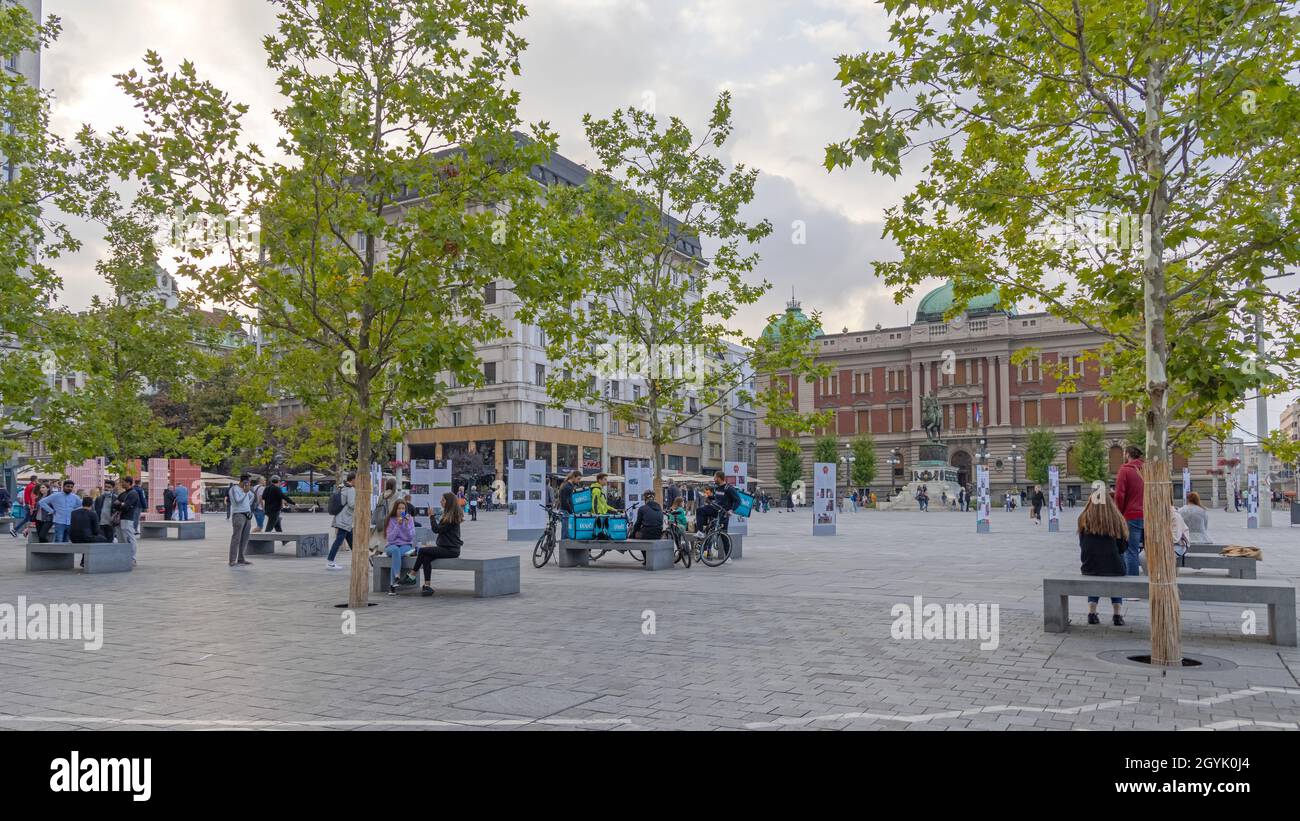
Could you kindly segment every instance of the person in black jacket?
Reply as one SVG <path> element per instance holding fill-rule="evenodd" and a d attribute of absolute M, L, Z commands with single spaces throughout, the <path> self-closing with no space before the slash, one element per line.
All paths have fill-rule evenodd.
<path fill-rule="evenodd" d="M 655 498 L 655 494 L 653 490 L 642 493 L 643 504 L 637 510 L 636 518 L 633 528 L 633 539 L 659 539 L 663 537 L 664 517 L 664 511 Z"/>
<path fill-rule="evenodd" d="M 742 503 L 736 488 L 725 481 L 725 474 L 719 470 L 715 475 L 710 500 L 707 505 L 702 504 L 697 507 L 696 518 L 696 532 L 703 532 L 713 519 L 721 517 L 722 523 L 722 530 L 726 532 L 730 513 Z"/>
<path fill-rule="evenodd" d="M 122 491 L 113 503 L 113 511 L 119 514 L 120 518 L 117 533 L 118 542 L 131 544 L 133 566 L 136 562 L 138 543 L 137 519 L 143 505 L 142 496 L 130 475 L 121 477 Z"/>
<path fill-rule="evenodd" d="M 436 522 L 431 518 L 432 529 L 436 536 L 435 546 L 421 546 L 417 554 L 415 564 L 410 576 L 406 577 L 405 583 L 416 583 L 416 577 L 422 569 L 424 582 L 421 592 L 421 596 L 432 596 L 435 592 L 430 583 L 433 559 L 458 558 L 463 544 L 459 528 L 464 519 L 464 514 L 456 494 L 448 492 L 442 495 L 442 514 Z"/>
<path fill-rule="evenodd" d="M 164 490 L 163 499 L 164 515 L 164 519 L 168 520 L 172 520 L 176 505 L 175 493 L 170 480 Z"/>
<path fill-rule="evenodd" d="M 569 539 L 568 526 L 568 514 L 574 514 L 572 498 L 573 494 L 579 487 L 579 482 L 582 475 L 580 471 L 574 469 L 566 477 L 559 490 L 559 509 L 567 515 L 561 517 L 562 538 Z"/>
<path fill-rule="evenodd" d="M 1032 506 L 1031 517 L 1037 525 L 1041 521 L 1041 510 L 1045 503 L 1045 497 L 1039 485 L 1035 485 L 1032 497 L 1030 501 Z"/>
<path fill-rule="evenodd" d="M 101 534 L 97 517 L 94 511 L 94 500 L 87 496 L 82 499 L 82 507 L 72 512 L 69 530 L 69 542 L 74 543 L 104 543 L 110 541 Z M 79 565 L 85 567 L 85 554 L 83 554 Z"/>
<path fill-rule="evenodd" d="M 263 532 L 267 533 L 274 532 L 283 533 L 281 518 L 284 504 L 288 503 L 292 504 L 292 501 L 280 485 L 280 477 L 272 476 L 268 485 L 262 495 L 262 502 L 266 517 Z"/>
<path fill-rule="evenodd" d="M 1112 496 L 1108 494 L 1103 502 L 1095 502 L 1090 499 L 1080 514 L 1077 527 L 1081 552 L 1081 571 L 1084 575 L 1105 576 L 1123 576 L 1128 574 L 1124 556 L 1128 547 L 1128 527 Z M 1114 625 L 1123 627 L 1124 621 L 1120 611 L 1123 601 L 1122 597 L 1112 597 L 1113 613 L 1112 620 Z M 1088 624 L 1100 624 L 1096 611 L 1099 598 L 1091 595 L 1088 599 L 1089 607 Z"/>

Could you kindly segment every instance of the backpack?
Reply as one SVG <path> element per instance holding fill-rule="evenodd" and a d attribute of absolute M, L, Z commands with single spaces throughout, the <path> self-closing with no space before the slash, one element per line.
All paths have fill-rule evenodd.
<path fill-rule="evenodd" d="M 330 497 L 327 509 L 328 514 L 332 516 L 336 516 L 342 512 L 345 506 L 342 494 L 342 488 L 335 490 Z"/>

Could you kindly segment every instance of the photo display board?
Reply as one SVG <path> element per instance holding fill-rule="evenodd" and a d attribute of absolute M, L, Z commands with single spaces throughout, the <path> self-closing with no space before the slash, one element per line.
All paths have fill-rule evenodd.
<path fill-rule="evenodd" d="M 506 491 L 507 501 L 507 531 L 542 531 L 547 525 L 547 515 L 544 509 L 546 468 L 546 460 L 516 459 L 508 462 Z"/>
<path fill-rule="evenodd" d="M 725 483 L 736 486 L 738 490 L 747 492 L 747 462 L 729 462 L 724 465 Z M 733 514 L 728 525 L 729 533 L 737 535 L 747 535 L 748 518 Z"/>
<path fill-rule="evenodd" d="M 987 465 L 976 465 L 977 487 L 977 533 L 990 533 L 990 507 L 989 474 Z"/>
<path fill-rule="evenodd" d="M 415 459 L 411 463 L 411 502 L 418 512 L 416 518 L 422 527 L 430 527 L 429 515 L 424 511 L 431 508 L 435 516 L 440 508 L 442 495 L 452 490 L 452 462 L 447 460 Z"/>
<path fill-rule="evenodd" d="M 814 488 L 812 505 L 813 515 L 813 535 L 834 535 L 836 530 L 837 512 L 836 494 L 837 480 L 837 465 L 833 463 L 818 463 L 813 464 Z"/>
<path fill-rule="evenodd" d="M 638 460 L 624 459 L 625 505 L 626 515 L 629 522 L 635 522 L 637 509 L 642 505 L 642 493 L 653 489 L 653 471 L 651 467 L 651 460 Z"/>

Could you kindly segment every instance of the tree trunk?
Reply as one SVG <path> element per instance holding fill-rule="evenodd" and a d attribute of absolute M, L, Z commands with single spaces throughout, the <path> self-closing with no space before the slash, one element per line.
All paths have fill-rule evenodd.
<path fill-rule="evenodd" d="M 1168 345 L 1164 321 L 1168 303 L 1163 259 L 1163 222 L 1169 197 L 1165 182 L 1161 124 L 1164 66 L 1163 58 L 1153 56 L 1149 61 L 1146 100 L 1145 166 L 1149 184 L 1148 203 L 1150 222 L 1147 232 L 1148 244 L 1143 270 L 1146 385 L 1149 406 L 1146 415 L 1143 509 L 1145 551 L 1147 555 L 1151 617 L 1151 664 L 1181 667 L 1180 605 L 1172 540 L 1171 494 L 1168 454 Z M 1163 40 L 1158 1 L 1148 0 L 1147 9 L 1158 45 Z"/>
<path fill-rule="evenodd" d="M 368 560 L 370 540 L 371 512 L 370 500 L 371 484 L 369 464 L 370 460 L 370 423 L 363 413 L 359 421 L 360 433 L 355 485 L 356 499 L 354 512 L 349 600 L 349 608 L 362 608 L 366 606 L 368 598 L 370 564 Z"/>

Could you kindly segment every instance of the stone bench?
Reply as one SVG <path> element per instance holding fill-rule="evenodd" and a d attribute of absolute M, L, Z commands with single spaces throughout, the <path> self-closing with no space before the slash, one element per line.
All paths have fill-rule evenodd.
<path fill-rule="evenodd" d="M 1190 553 L 1177 559 L 1178 568 L 1203 569 L 1226 569 L 1228 578 L 1253 579 L 1257 578 L 1257 568 L 1258 560 L 1247 557 L 1232 557 L 1206 553 Z"/>
<path fill-rule="evenodd" d="M 1296 599 L 1294 587 L 1281 583 L 1251 579 L 1213 578 L 1179 576 L 1176 580 L 1181 601 L 1267 604 L 1270 639 L 1274 644 L 1297 647 Z M 1093 596 L 1106 597 L 1149 597 L 1149 580 L 1140 576 L 1086 576 L 1080 574 L 1043 579 L 1044 631 L 1051 633 L 1066 632 L 1068 623 L 1068 598 Z"/>
<path fill-rule="evenodd" d="M 645 570 L 664 570 L 673 568 L 676 545 L 670 537 L 656 540 L 640 540 L 610 541 L 596 540 L 584 541 L 568 539 L 560 540 L 557 549 L 557 560 L 559 568 L 591 566 L 590 552 L 594 550 L 615 551 L 621 552 L 632 551 L 645 552 Z"/>
<path fill-rule="evenodd" d="M 432 564 L 432 570 L 470 571 L 474 573 L 474 597 L 496 597 L 520 593 L 520 563 L 518 555 L 495 558 L 476 558 L 462 557 L 451 559 L 435 559 Z M 378 593 L 388 592 L 392 559 L 387 554 L 371 557 L 373 592 Z M 412 570 L 415 565 L 415 556 L 401 558 L 403 570 Z"/>
<path fill-rule="evenodd" d="M 174 540 L 201 540 L 205 538 L 206 532 L 206 522 L 202 520 L 188 520 L 184 521 L 170 520 L 141 520 L 139 524 L 139 539 L 166 539 L 170 531 L 175 531 Z"/>
<path fill-rule="evenodd" d="M 84 572 L 92 573 L 130 572 L 133 566 L 130 543 L 29 543 L 26 548 L 26 572 L 38 572 L 56 570 L 75 570 L 74 559 L 76 554 L 83 554 L 85 558 Z"/>
<path fill-rule="evenodd" d="M 299 558 L 328 555 L 329 541 L 328 533 L 299 534 L 271 532 L 250 533 L 246 554 L 253 555 L 265 555 L 275 553 L 276 542 L 293 543 L 295 547 L 295 556 Z"/>

